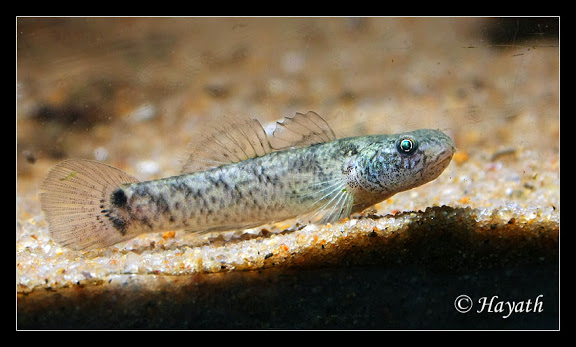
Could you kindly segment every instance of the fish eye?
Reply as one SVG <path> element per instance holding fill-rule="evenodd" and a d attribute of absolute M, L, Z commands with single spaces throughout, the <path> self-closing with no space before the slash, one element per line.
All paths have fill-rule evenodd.
<path fill-rule="evenodd" d="M 411 155 L 416 151 L 418 146 L 418 142 L 416 140 L 411 137 L 405 136 L 403 136 L 398 139 L 396 143 L 396 147 L 398 152 L 402 155 Z"/>

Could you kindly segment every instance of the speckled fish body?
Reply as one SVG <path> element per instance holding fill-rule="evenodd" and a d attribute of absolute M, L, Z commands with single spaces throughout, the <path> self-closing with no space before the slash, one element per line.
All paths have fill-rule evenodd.
<path fill-rule="evenodd" d="M 58 164 L 48 175 L 44 182 L 41 202 L 54 240 L 74 249 L 85 249 L 108 246 L 134 237 L 143 233 L 182 229 L 193 232 L 241 229 L 298 217 L 308 221 L 321 223 L 334 222 L 388 198 L 396 193 L 419 186 L 436 178 L 448 165 L 454 152 L 454 142 L 439 130 L 424 129 L 393 135 L 375 135 L 335 139 L 332 131 L 317 114 L 310 112 L 285 119 L 269 141 L 260 124 L 251 119 L 245 127 L 239 126 L 237 131 L 223 131 L 232 141 L 219 142 L 215 137 L 203 151 L 207 161 L 193 153 L 184 168 L 185 174 L 156 180 L 141 182 L 117 169 L 101 163 L 79 159 L 71 159 Z M 287 131 L 296 131 L 299 136 L 297 141 L 285 140 L 289 145 L 275 151 L 270 143 L 282 141 L 282 135 Z M 226 147 L 224 156 L 218 157 L 214 146 Z"/>

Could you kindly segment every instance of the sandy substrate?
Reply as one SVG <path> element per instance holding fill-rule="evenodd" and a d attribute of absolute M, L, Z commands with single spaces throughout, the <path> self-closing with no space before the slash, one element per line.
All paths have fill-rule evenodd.
<path fill-rule="evenodd" d="M 489 30 L 504 24 L 484 19 L 321 18 L 261 19 L 22 19 L 18 20 L 16 280 L 19 328 L 545 328 L 558 328 L 559 160 L 558 40 L 516 36 L 506 45 L 490 41 Z M 244 114 L 268 123 L 308 109 L 316 111 L 330 123 L 339 137 L 378 133 L 391 133 L 425 127 L 441 129 L 454 138 L 458 151 L 449 167 L 437 180 L 384 201 L 372 209 L 332 225 L 300 225 L 292 221 L 226 233 L 197 235 L 179 231 L 144 235 L 109 248 L 75 253 L 52 241 L 38 201 L 38 186 L 50 167 L 62 159 L 77 157 L 104 161 L 144 180 L 177 174 L 188 141 L 198 128 L 207 127 L 225 116 Z M 505 320 L 495 315 L 464 316 L 453 308 L 459 288 L 472 297 L 499 295 L 518 302 L 545 292 L 546 313 Z M 166 319 L 181 307 L 204 310 L 201 322 L 193 313 L 177 322 Z M 233 307 L 234 324 L 224 319 L 227 307 Z M 256 308 L 255 291 L 269 311 Z M 82 313 L 116 317 L 105 322 Z M 245 285 L 253 291 L 245 293 L 238 289 Z M 285 301 L 293 304 L 282 312 Z"/>

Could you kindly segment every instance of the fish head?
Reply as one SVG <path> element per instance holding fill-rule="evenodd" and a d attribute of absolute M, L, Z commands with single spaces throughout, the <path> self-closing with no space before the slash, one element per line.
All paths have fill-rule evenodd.
<path fill-rule="evenodd" d="M 358 153 L 355 163 L 356 182 L 364 191 L 389 197 L 396 193 L 417 187 L 435 179 L 444 171 L 449 164 L 455 151 L 454 141 L 442 131 L 430 129 L 421 129 L 399 134 L 378 136 L 376 140 Z"/>

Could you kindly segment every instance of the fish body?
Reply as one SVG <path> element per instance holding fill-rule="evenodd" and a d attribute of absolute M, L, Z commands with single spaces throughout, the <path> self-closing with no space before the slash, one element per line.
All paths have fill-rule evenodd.
<path fill-rule="evenodd" d="M 140 182 L 120 170 L 102 163 L 80 159 L 65 160 L 51 170 L 43 184 L 40 200 L 48 221 L 52 237 L 58 242 L 73 249 L 86 249 L 109 246 L 144 233 L 181 229 L 193 232 L 242 229 L 298 217 L 311 222 L 323 223 L 334 222 L 386 199 L 399 192 L 413 188 L 435 179 L 448 165 L 454 152 L 454 142 L 439 130 L 424 129 L 393 135 L 373 135 L 336 139 L 332 131 L 322 118 L 312 111 L 279 122 L 273 135 L 268 137 L 259 123 L 253 119 L 221 130 L 214 137 L 206 136 L 207 143 L 196 146 L 181 175 L 155 180 Z M 296 140 L 292 139 L 288 135 L 296 135 Z"/>

